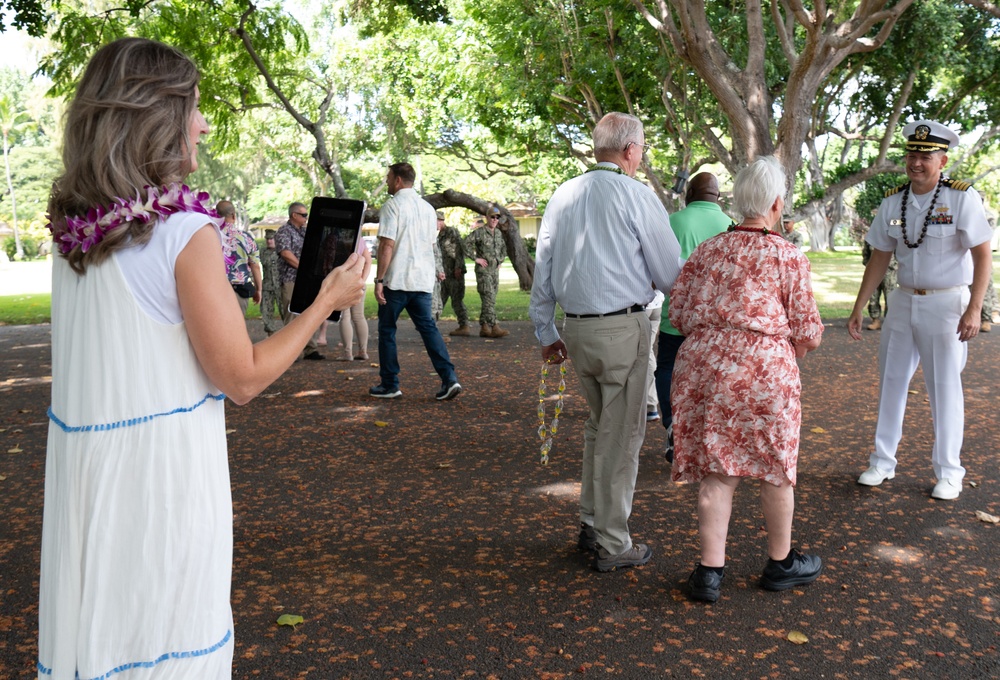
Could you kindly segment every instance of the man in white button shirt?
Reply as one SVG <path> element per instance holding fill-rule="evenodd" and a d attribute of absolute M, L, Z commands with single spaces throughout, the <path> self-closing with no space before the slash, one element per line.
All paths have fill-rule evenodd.
<path fill-rule="evenodd" d="M 437 232 L 435 209 L 413 189 L 415 171 L 409 163 L 397 163 L 389 166 L 386 178 L 388 194 L 392 197 L 381 207 L 378 234 L 377 269 L 375 281 L 375 296 L 379 306 L 378 315 L 380 383 L 369 389 L 369 396 L 386 399 L 400 398 L 398 354 L 396 340 L 397 320 L 405 308 L 422 339 L 430 360 L 441 381 L 441 388 L 434 397 L 440 401 L 452 399 L 462 391 L 446 346 L 431 313 L 431 297 L 436 279 L 434 250 Z"/>
<path fill-rule="evenodd" d="M 645 145 L 642 124 L 635 116 L 610 112 L 596 125 L 593 135 L 596 165 L 582 175 L 561 184 L 548 203 L 538 236 L 533 286 L 529 311 L 545 362 L 560 363 L 570 357 L 591 411 L 586 423 L 580 506 L 580 549 L 596 551 L 596 569 L 603 571 L 646 564 L 653 553 L 647 545 L 633 543 L 628 529 L 641 445 L 645 434 L 645 409 L 651 333 L 649 317 L 644 309 L 657 290 L 669 290 L 680 270 L 680 249 L 664 207 L 650 188 L 634 179 Z M 555 307 L 557 302 L 567 315 L 562 340 L 555 326 Z"/>
<path fill-rule="evenodd" d="M 944 177 L 942 172 L 948 161 L 947 150 L 958 143 L 958 136 L 942 124 L 921 119 L 904 127 L 906 172 L 910 182 L 887 192 L 865 239 L 873 248 L 848 325 L 850 336 L 861 339 L 862 309 L 885 273 L 893 251 L 898 261 L 898 282 L 882 329 L 879 352 L 880 384 L 879 413 L 870 465 L 857 482 L 866 486 L 878 486 L 895 475 L 897 449 L 901 436 L 909 383 L 919 362 L 923 369 L 933 421 L 934 441 L 931 459 L 936 481 L 931 496 L 946 501 L 959 498 L 965 471 L 959 462 L 964 433 L 964 401 L 961 378 L 968 354 L 967 342 L 980 331 L 980 312 L 992 266 L 990 246 L 991 233 L 979 195 L 968 183 Z"/>

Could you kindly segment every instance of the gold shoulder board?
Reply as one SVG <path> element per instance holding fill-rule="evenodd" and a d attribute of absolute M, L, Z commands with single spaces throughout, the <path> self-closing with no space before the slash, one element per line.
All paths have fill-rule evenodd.
<path fill-rule="evenodd" d="M 884 193 L 884 198 L 887 198 L 897 193 L 903 189 L 909 183 L 905 183 L 898 186 L 888 190 Z"/>
<path fill-rule="evenodd" d="M 958 191 L 966 191 L 972 187 L 972 183 L 967 181 L 949 178 L 945 178 L 942 183 L 943 185 Z"/>

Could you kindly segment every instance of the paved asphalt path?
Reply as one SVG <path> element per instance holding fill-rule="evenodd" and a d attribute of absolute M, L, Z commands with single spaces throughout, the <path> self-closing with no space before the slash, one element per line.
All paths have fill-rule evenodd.
<path fill-rule="evenodd" d="M 866 467 L 875 423 L 877 332 L 852 343 L 842 320 L 829 322 L 822 347 L 803 360 L 803 425 L 794 542 L 824 559 L 825 573 L 810 587 L 775 594 L 758 588 L 766 546 L 756 489 L 747 483 L 736 494 L 723 596 L 715 605 L 688 602 L 680 588 L 697 559 L 696 487 L 672 484 L 662 456 L 663 428 L 650 425 L 642 455 L 631 526 L 634 537 L 653 546 L 654 558 L 646 567 L 599 575 L 576 547 L 579 453 L 586 410 L 571 370 L 561 427 L 548 466 L 539 465 L 535 407 L 540 363 L 529 324 L 513 324 L 506 339 L 454 338 L 448 343 L 466 391 L 452 403 L 435 403 L 436 378 L 412 328 L 405 323 L 400 338 L 403 398 L 386 403 L 365 396 L 378 371 L 364 363 L 300 362 L 248 407 L 227 406 L 235 518 L 235 548 L 232 597 L 236 626 L 235 678 L 573 678 L 577 677 L 820 678 L 1000 678 L 1000 527 L 977 520 L 975 510 L 1000 515 L 996 385 L 1000 374 L 1000 332 L 974 339 L 965 373 L 966 435 L 963 459 L 971 483 L 955 503 L 931 500 L 931 423 L 921 373 L 913 381 L 897 477 L 877 490 L 857 486 L 856 477 Z M 0 678 L 31 678 L 36 658 L 37 585 L 50 353 L 48 326 L 0 328 Z M 279 614 L 300 614 L 305 622 L 294 629 L 275 625 Z M 809 639 L 802 645 L 787 640 L 793 630 Z"/>

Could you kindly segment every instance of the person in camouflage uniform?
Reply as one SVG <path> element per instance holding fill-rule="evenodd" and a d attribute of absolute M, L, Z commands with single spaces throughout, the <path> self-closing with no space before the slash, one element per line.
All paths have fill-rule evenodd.
<path fill-rule="evenodd" d="M 793 220 L 787 218 L 782 221 L 782 232 L 780 235 L 786 240 L 801 249 L 804 247 L 804 237 L 796 228 Z"/>
<path fill-rule="evenodd" d="M 464 276 L 466 272 L 465 255 L 461 236 L 456 228 L 446 226 L 444 215 L 438 211 L 438 248 L 441 254 L 443 271 L 445 277 L 440 283 L 440 305 L 442 309 L 450 297 L 460 327 L 450 332 L 450 336 L 467 336 L 471 335 L 468 323 L 468 314 L 464 304 L 465 286 Z"/>
<path fill-rule="evenodd" d="M 271 229 L 265 230 L 266 248 L 261 251 L 260 256 L 263 274 L 261 297 L 261 313 L 265 332 L 269 336 L 281 329 L 283 325 L 280 312 L 281 287 L 278 269 L 279 256 L 275 248 L 275 231 Z"/>
<path fill-rule="evenodd" d="M 435 321 L 440 320 L 440 315 L 443 309 L 443 303 L 441 294 L 442 284 L 445 278 L 445 272 L 442 259 L 442 253 L 439 245 L 436 240 L 433 245 L 433 249 L 435 264 L 435 274 L 436 276 L 431 297 L 431 313 Z M 436 211 L 437 223 L 437 228 L 440 233 L 444 222 L 444 214 L 440 211 Z"/>
<path fill-rule="evenodd" d="M 894 254 L 891 258 L 884 278 L 876 288 L 868 302 L 868 313 L 873 321 L 866 327 L 870 330 L 879 330 L 882 326 L 884 317 L 888 311 L 888 296 L 897 287 L 897 272 L 898 264 Z M 866 265 L 871 257 L 872 248 L 866 241 L 862 241 L 862 256 L 863 264 Z M 881 303 L 884 298 L 884 309 Z"/>
<path fill-rule="evenodd" d="M 499 267 L 507 255 L 503 234 L 497 227 L 501 216 L 499 208 L 492 206 L 487 211 L 487 226 L 476 229 L 467 236 L 463 244 L 465 252 L 476 261 L 475 271 L 477 280 L 477 290 L 481 298 L 480 337 L 501 338 L 510 333 L 498 326 L 495 309 L 496 298 L 499 286 Z"/>
<path fill-rule="evenodd" d="M 987 290 L 985 294 L 981 312 L 981 332 L 991 332 L 992 324 L 997 321 L 998 303 L 997 296 L 991 271 L 988 281 Z M 980 191 L 979 193 L 983 201 L 988 224 L 994 232 L 996 228 L 997 213 L 988 204 L 985 195 Z"/>

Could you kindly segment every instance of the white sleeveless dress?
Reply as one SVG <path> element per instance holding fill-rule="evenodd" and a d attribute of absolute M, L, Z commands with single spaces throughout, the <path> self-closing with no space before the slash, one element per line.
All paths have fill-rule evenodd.
<path fill-rule="evenodd" d="M 61 680 L 208 680 L 231 677 L 234 641 L 230 596 L 232 552 L 232 511 L 223 398 L 199 365 L 177 307 L 173 262 L 194 233 L 212 220 L 201 213 L 177 213 L 159 224 L 149 245 L 115 256 L 78 277 L 60 256 L 53 263 L 52 326 L 52 400 L 47 447 L 40 583 L 38 678 Z M 141 291 L 159 276 L 162 280 L 157 291 L 161 309 L 151 310 Z M 155 315 L 177 316 L 178 324 L 154 320 Z M 156 238 L 159 230 L 168 230 L 169 238 Z M 123 271 L 131 271 L 135 293 Z"/>

